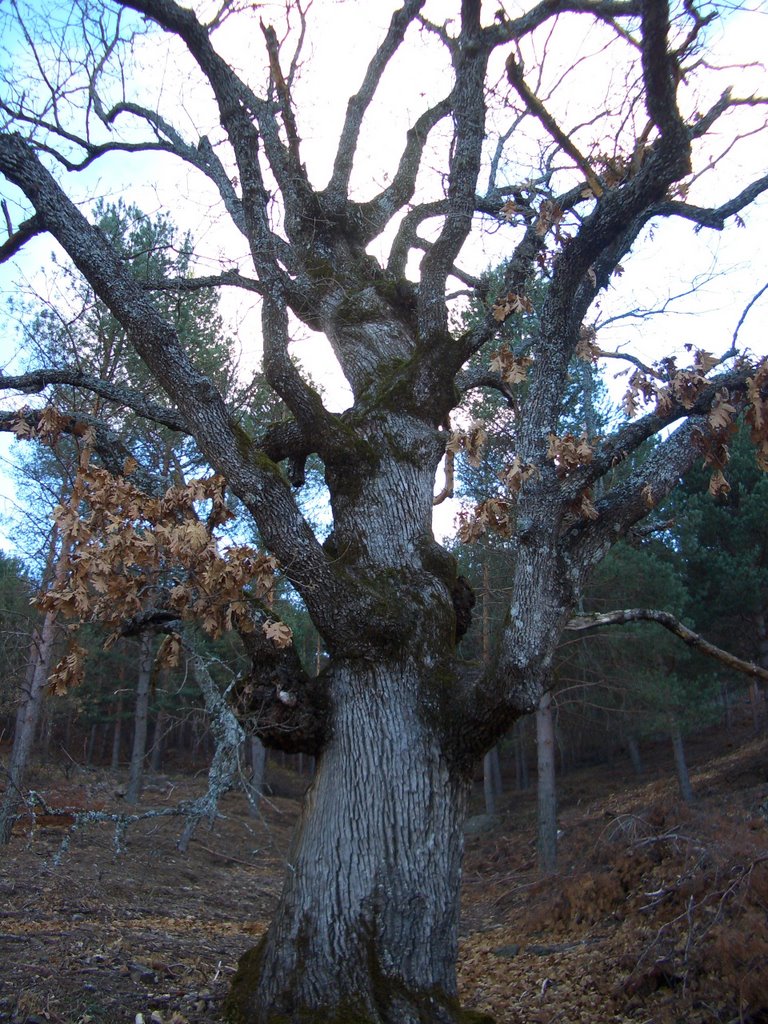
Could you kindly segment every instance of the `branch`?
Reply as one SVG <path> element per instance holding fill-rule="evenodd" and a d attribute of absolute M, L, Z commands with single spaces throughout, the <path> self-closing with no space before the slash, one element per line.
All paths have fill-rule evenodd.
<path fill-rule="evenodd" d="M 239 754 L 245 734 L 232 709 L 218 689 L 211 676 L 204 658 L 187 644 L 187 653 L 192 669 L 193 676 L 202 694 L 215 742 L 215 750 L 208 773 L 208 787 L 204 794 L 187 806 L 187 820 L 183 831 L 177 843 L 180 852 L 186 852 L 192 835 L 200 821 L 205 817 L 213 823 L 220 798 L 232 788 L 239 768 Z"/>
<path fill-rule="evenodd" d="M 346 117 L 340 136 L 331 179 L 326 191 L 329 197 L 338 204 L 346 200 L 356 150 L 363 119 L 375 95 L 385 69 L 403 41 L 406 30 L 424 5 L 425 0 L 406 0 L 403 7 L 393 13 L 386 36 L 368 66 L 360 89 L 348 102 Z"/>
<path fill-rule="evenodd" d="M 604 191 L 604 187 L 586 159 L 563 131 L 538 98 L 528 87 L 525 81 L 523 71 L 512 52 L 506 63 L 507 77 L 529 110 L 534 114 L 561 149 L 573 159 L 579 169 L 584 173 L 588 186 L 596 197 L 601 197 Z"/>
<path fill-rule="evenodd" d="M 264 542 L 286 567 L 297 562 L 303 566 L 303 579 L 294 581 L 307 601 L 315 622 L 331 631 L 335 621 L 344 616 L 338 594 L 333 608 L 321 600 L 324 585 L 336 592 L 337 572 L 293 499 L 289 483 L 267 456 L 259 457 L 251 440 L 231 419 L 225 403 L 213 383 L 192 364 L 173 327 L 163 317 L 102 234 L 87 221 L 35 155 L 31 147 L 17 136 L 0 133 L 0 171 L 26 194 L 47 230 L 57 238 L 94 290 L 126 330 L 131 343 L 178 408 L 183 421 L 189 424 L 205 458 L 222 474 L 256 519 Z M 355 614 L 349 605 L 346 626 L 352 631 Z"/>
<path fill-rule="evenodd" d="M 768 290 L 768 281 L 751 299 L 743 310 L 733 335 L 731 347 L 731 354 L 735 353 L 738 334 L 745 321 L 747 316 L 752 308 L 756 303 Z"/>
<path fill-rule="evenodd" d="M 454 497 L 455 469 L 455 452 L 448 450 L 445 456 L 445 474 L 444 487 L 438 494 L 433 497 L 433 506 L 437 506 L 449 498 Z"/>
<path fill-rule="evenodd" d="M 0 247 L 0 263 L 4 263 L 19 251 L 25 243 L 38 234 L 43 233 L 44 229 L 39 219 L 34 215 L 20 224 L 16 231 L 12 231 L 10 217 L 5 199 L 3 200 L 2 207 L 6 220 L 9 237 Z"/>
<path fill-rule="evenodd" d="M 223 271 L 220 275 L 213 275 L 202 277 L 168 278 L 153 280 L 146 280 L 141 283 L 147 291 L 196 291 L 208 288 L 227 286 L 236 287 L 259 294 L 263 294 L 265 289 L 259 281 L 244 276 L 235 269 Z"/>
<path fill-rule="evenodd" d="M 566 489 L 567 499 L 574 500 L 581 491 L 590 486 L 612 468 L 626 460 L 647 439 L 658 434 L 667 427 L 684 417 L 697 423 L 696 430 L 703 434 L 712 432 L 707 415 L 716 396 L 723 388 L 728 389 L 732 403 L 743 399 L 742 392 L 746 385 L 747 379 L 755 373 L 754 367 L 746 365 L 725 372 L 708 380 L 693 404 L 687 408 L 678 401 L 671 400 L 667 409 L 663 414 L 652 412 L 625 424 L 596 447 L 591 462 L 574 473 L 569 479 Z M 655 462 L 658 452 L 667 451 L 681 443 L 685 425 L 667 437 L 650 457 Z M 652 477 L 653 473 L 644 466 L 641 471 L 643 479 Z M 627 483 L 612 491 L 606 500 L 611 500 Z M 663 457 L 658 468 L 664 479 L 666 475 Z"/>
<path fill-rule="evenodd" d="M 669 630 L 681 639 L 689 646 L 707 656 L 715 659 L 736 671 L 768 682 L 768 670 L 748 661 L 743 660 L 716 646 L 707 641 L 699 634 L 688 628 L 673 615 L 664 611 L 648 609 L 627 609 L 574 617 L 567 624 L 565 628 L 572 631 L 580 631 L 600 626 L 619 625 L 637 622 L 654 622 Z"/>
<path fill-rule="evenodd" d="M 418 306 L 420 342 L 426 349 L 444 340 L 448 330 L 448 313 L 445 301 L 445 284 L 457 257 L 471 229 L 485 133 L 486 116 L 485 97 L 485 75 L 490 51 L 483 43 L 480 21 L 480 3 L 466 1 L 462 6 L 461 36 L 454 59 L 455 83 L 452 94 L 454 130 L 450 157 L 447 195 L 448 207 L 440 233 L 422 261 Z"/>
<path fill-rule="evenodd" d="M 128 113 L 144 120 L 159 134 L 164 135 L 170 142 L 170 151 L 205 174 L 215 185 L 236 227 L 245 235 L 245 222 L 241 201 L 236 193 L 229 176 L 207 137 L 202 137 L 196 146 L 187 143 L 176 129 L 157 112 L 132 102 L 124 101 L 115 105 L 104 117 L 105 124 L 112 125 L 121 114 Z"/>
<path fill-rule="evenodd" d="M 722 230 L 728 218 L 736 215 L 747 206 L 768 190 L 768 174 L 750 184 L 739 194 L 717 208 L 707 208 L 690 205 L 681 201 L 670 201 L 659 203 L 652 208 L 651 215 L 676 216 L 690 220 L 702 227 L 706 227 L 716 230 Z"/>
<path fill-rule="evenodd" d="M 13 390 L 28 394 L 40 393 L 45 387 L 52 385 L 67 385 L 92 392 L 109 401 L 130 409 L 141 417 L 157 423 L 177 432 L 190 433 L 188 426 L 178 412 L 147 399 L 140 393 L 119 385 L 115 385 L 84 373 L 75 369 L 40 369 L 16 376 L 6 376 L 0 373 L 0 390 Z"/>
<path fill-rule="evenodd" d="M 84 438 L 88 431 L 93 431 L 93 449 L 106 469 L 114 476 L 122 476 L 127 458 L 137 463 L 131 477 L 139 488 L 147 493 L 155 496 L 163 494 L 167 488 L 169 481 L 145 470 L 119 435 L 102 421 L 84 414 L 71 415 L 59 414 L 55 423 L 57 434 L 65 434 L 77 438 Z M 46 410 L 31 410 L 27 408 L 19 411 L 0 412 L 0 432 L 13 433 L 18 437 L 33 440 L 39 436 L 39 428 L 44 427 Z M 55 443 L 56 437 L 45 436 L 45 443 Z M 21 433 L 19 428 L 23 424 L 27 428 Z"/>
<path fill-rule="evenodd" d="M 601 20 L 639 17 L 641 13 L 641 3 L 637 0 L 542 0 L 534 8 L 517 18 L 511 19 L 504 17 L 492 26 L 484 30 L 485 40 L 493 47 L 520 39 L 542 25 L 549 19 L 565 13 L 590 13 Z"/>
<path fill-rule="evenodd" d="M 421 158 L 428 134 L 437 123 L 451 112 L 453 99 L 451 95 L 436 104 L 421 115 L 407 133 L 405 146 L 396 171 L 389 186 L 371 200 L 361 204 L 351 204 L 352 214 L 360 223 L 358 234 L 365 244 L 377 237 L 390 221 L 394 214 L 409 202 L 414 195 L 417 178 L 421 164 Z"/>

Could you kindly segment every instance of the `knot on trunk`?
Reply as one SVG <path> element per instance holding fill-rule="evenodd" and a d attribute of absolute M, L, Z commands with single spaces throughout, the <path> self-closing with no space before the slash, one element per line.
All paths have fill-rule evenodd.
<path fill-rule="evenodd" d="M 456 626 L 455 635 L 457 644 L 470 628 L 472 620 L 472 611 L 476 602 L 474 591 L 464 576 L 458 576 L 452 590 L 451 596 L 456 616 Z"/>

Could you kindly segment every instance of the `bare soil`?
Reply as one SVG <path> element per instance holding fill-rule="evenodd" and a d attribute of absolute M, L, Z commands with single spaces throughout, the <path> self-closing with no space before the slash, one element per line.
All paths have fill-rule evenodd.
<path fill-rule="evenodd" d="M 467 839 L 460 966 L 461 996 L 466 1005 L 491 1013 L 499 1024 L 760 1024 L 768 1019 L 768 741 L 718 729 L 688 745 L 696 803 L 687 807 L 678 800 L 667 747 L 656 747 L 645 777 L 632 776 L 628 762 L 571 772 L 561 779 L 561 870 L 555 878 L 539 879 L 535 869 L 535 795 L 510 793 L 492 830 Z M 277 793 L 265 803 L 261 820 L 251 818 L 242 793 L 226 795 L 214 826 L 200 825 L 185 856 L 175 848 L 183 822 L 173 817 L 151 818 L 131 825 L 116 853 L 113 822 L 71 826 L 70 820 L 41 815 L 24 823 L 10 846 L 0 850 L 0 1023 L 15 1024 L 216 1024 L 237 959 L 262 933 L 276 904 L 302 780 L 272 767 Z M 116 792 L 121 780 L 107 772 L 46 768 L 31 780 L 50 806 L 126 811 Z M 170 807 L 203 791 L 204 779 L 179 776 L 150 778 L 139 809 Z"/>

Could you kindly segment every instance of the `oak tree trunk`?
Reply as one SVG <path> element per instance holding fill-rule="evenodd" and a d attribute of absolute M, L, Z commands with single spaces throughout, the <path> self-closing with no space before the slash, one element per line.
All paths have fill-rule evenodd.
<path fill-rule="evenodd" d="M 551 693 L 547 692 L 542 695 L 536 714 L 537 737 L 538 791 L 538 860 L 540 873 L 544 875 L 553 874 L 557 869 L 557 814 L 554 728 Z"/>
<path fill-rule="evenodd" d="M 457 950 L 462 831 L 468 784 L 446 761 L 435 731 L 426 723 L 418 701 L 424 685 L 418 665 L 348 663 L 334 668 L 333 689 L 334 705 L 331 738 L 318 761 L 316 776 L 306 797 L 302 820 L 289 860 L 286 885 L 276 917 L 261 944 L 241 959 L 227 1008 L 230 1019 L 243 1024 L 312 1021 L 376 1024 L 435 1024 L 484 1019 L 458 1010 L 455 967 Z"/>

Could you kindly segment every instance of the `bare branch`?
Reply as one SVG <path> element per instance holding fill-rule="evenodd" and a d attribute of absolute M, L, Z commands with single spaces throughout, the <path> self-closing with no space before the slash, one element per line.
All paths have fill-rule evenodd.
<path fill-rule="evenodd" d="M 508 79 L 520 96 L 526 106 L 538 119 L 561 149 L 571 157 L 585 176 L 587 184 L 597 198 L 603 195 L 604 187 L 586 159 L 546 109 L 544 105 L 527 86 L 522 69 L 512 53 L 506 63 Z"/>
<path fill-rule="evenodd" d="M 20 375 L 10 376 L 0 374 L 0 390 L 12 390 L 28 394 L 40 393 L 45 387 L 52 385 L 66 385 L 85 390 L 133 411 L 138 415 L 175 431 L 189 433 L 189 429 L 177 412 L 152 401 L 140 393 L 125 387 L 107 382 L 76 369 L 40 369 Z"/>
<path fill-rule="evenodd" d="M 480 4 L 476 2 L 462 3 L 462 43 L 454 57 L 455 79 L 453 94 L 454 135 L 450 158 L 447 194 L 448 208 L 439 236 L 422 262 L 418 310 L 421 344 L 430 348 L 447 331 L 447 310 L 444 298 L 446 280 L 469 233 L 475 208 L 475 196 L 480 169 L 486 119 L 484 81 L 489 51 L 483 43 L 480 25 Z"/>
<path fill-rule="evenodd" d="M 407 0 L 403 7 L 393 13 L 386 36 L 369 64 L 360 90 L 349 99 L 345 121 L 339 140 L 332 176 L 327 189 L 327 194 L 336 205 L 347 200 L 349 182 L 363 119 L 373 99 L 387 65 L 401 44 L 408 28 L 424 5 L 425 0 Z"/>
<path fill-rule="evenodd" d="M 700 226 L 719 230 L 723 229 L 728 218 L 735 216 L 768 190 L 768 175 L 764 175 L 745 188 L 739 194 L 717 208 L 707 208 L 690 205 L 681 201 L 672 200 L 656 204 L 651 212 L 651 216 L 676 216 L 690 220 Z"/>
<path fill-rule="evenodd" d="M 613 625 L 623 625 L 639 622 L 654 622 L 667 629 L 700 653 L 717 660 L 729 668 L 746 675 L 768 682 L 768 671 L 752 662 L 745 661 L 714 645 L 707 641 L 700 635 L 687 627 L 671 613 L 659 610 L 636 608 L 584 615 L 572 618 L 567 624 L 565 628 L 571 631 L 581 631 L 597 627 Z"/>
<path fill-rule="evenodd" d="M 564 13 L 587 13 L 603 20 L 639 17 L 641 13 L 641 5 L 639 0 L 542 0 L 534 8 L 517 18 L 501 18 L 495 25 L 484 30 L 485 39 L 494 47 L 506 43 L 520 39 L 542 25 L 548 20 Z"/>
<path fill-rule="evenodd" d="M 44 231 L 38 217 L 34 215 L 21 223 L 14 233 L 5 201 L 2 205 L 8 227 L 9 238 L 0 247 L 0 263 L 4 263 L 18 252 L 27 241 Z"/>
<path fill-rule="evenodd" d="M 751 309 L 768 290 L 768 281 L 751 299 L 743 310 L 733 334 L 731 352 L 735 354 L 738 335 Z"/>

